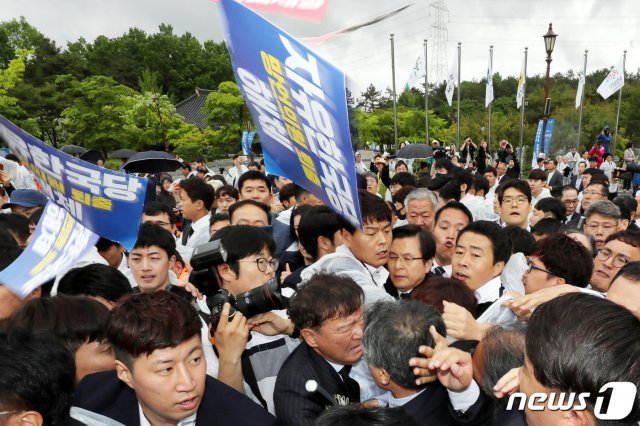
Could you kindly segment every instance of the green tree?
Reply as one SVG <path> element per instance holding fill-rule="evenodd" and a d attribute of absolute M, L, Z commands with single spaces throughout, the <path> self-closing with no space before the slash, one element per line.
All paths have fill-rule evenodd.
<path fill-rule="evenodd" d="M 132 89 L 117 83 L 111 77 L 99 76 L 94 76 L 72 85 L 66 92 L 75 100 L 61 113 L 64 120 L 64 127 L 68 133 L 69 141 L 87 148 L 101 150 L 104 154 L 123 147 L 134 148 L 140 147 L 132 142 L 131 134 L 127 129 L 127 115 L 134 105 L 136 92 Z"/>
<path fill-rule="evenodd" d="M 207 114 L 206 122 L 213 130 L 218 132 L 218 138 L 216 142 L 216 148 L 225 152 L 235 152 L 239 150 L 242 131 L 246 123 L 251 120 L 238 87 L 234 82 L 228 81 L 219 84 L 218 91 L 212 92 L 208 95 L 203 111 Z"/>
<path fill-rule="evenodd" d="M 25 69 L 25 62 L 27 57 L 31 52 L 25 49 L 18 49 L 16 52 L 15 58 L 10 61 L 5 69 L 0 69 L 0 108 L 16 105 L 18 99 L 7 94 L 15 85 L 19 83 L 23 76 Z"/>
<path fill-rule="evenodd" d="M 157 93 L 147 92 L 140 94 L 132 95 L 130 109 L 124 114 L 124 120 L 126 124 L 126 129 L 130 134 L 131 143 L 139 147 L 147 147 L 160 145 L 164 151 L 169 151 L 169 130 L 181 127 L 183 120 L 176 114 L 175 107 L 166 95 L 161 95 Z"/>

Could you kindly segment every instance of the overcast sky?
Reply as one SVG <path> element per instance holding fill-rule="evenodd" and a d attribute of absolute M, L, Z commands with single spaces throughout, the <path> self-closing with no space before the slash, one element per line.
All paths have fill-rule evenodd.
<path fill-rule="evenodd" d="M 448 70 L 456 52 L 457 41 L 462 42 L 462 60 L 461 75 L 463 80 L 480 80 L 486 73 L 489 45 L 494 44 L 494 71 L 506 76 L 519 74 L 525 45 L 529 47 L 528 74 L 544 74 L 546 65 L 543 36 L 551 21 L 558 36 L 551 67 L 551 73 L 582 69 L 584 50 L 589 49 L 588 73 L 596 69 L 614 66 L 627 48 L 627 71 L 637 72 L 640 65 L 640 1 L 631 0 L 443 0 L 450 13 L 445 21 L 448 32 L 445 63 Z M 272 15 L 264 15 L 298 37 L 317 36 L 358 23 L 411 3 L 410 7 L 380 23 L 338 37 L 315 48 L 347 73 L 356 95 L 371 82 L 381 89 L 391 86 L 389 33 L 395 33 L 396 81 L 398 89 L 403 86 L 415 61 L 422 51 L 423 39 L 429 39 L 429 60 L 433 62 L 432 54 L 438 50 L 429 27 L 436 21 L 427 1 L 395 0 L 328 0 L 329 6 L 324 22 L 313 23 Z M 208 0 L 28 0 L 1 0 L 2 12 L 0 19 L 7 20 L 23 16 L 42 32 L 62 46 L 81 37 L 91 41 L 98 35 L 117 36 L 134 26 L 154 33 L 160 23 L 171 24 L 178 35 L 188 31 L 202 41 L 207 39 L 222 40 L 223 35 L 220 5 Z M 435 74 L 429 67 L 430 80 L 435 80 Z"/>

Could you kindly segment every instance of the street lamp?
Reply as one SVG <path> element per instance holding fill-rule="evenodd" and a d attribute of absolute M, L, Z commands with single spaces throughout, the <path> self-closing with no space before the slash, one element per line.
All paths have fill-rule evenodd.
<path fill-rule="evenodd" d="M 550 69 L 550 64 L 552 60 L 551 56 L 554 49 L 557 35 L 552 31 L 552 23 L 550 23 L 548 31 L 543 37 L 547 56 L 546 60 L 547 64 L 545 86 L 545 98 L 543 118 L 542 140 L 541 149 L 544 150 L 547 123 L 550 107 L 549 91 Z"/>

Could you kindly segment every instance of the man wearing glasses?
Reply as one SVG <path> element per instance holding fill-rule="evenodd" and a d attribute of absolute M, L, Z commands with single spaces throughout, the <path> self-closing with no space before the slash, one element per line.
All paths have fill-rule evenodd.
<path fill-rule="evenodd" d="M 579 200 L 579 193 L 575 186 L 567 185 L 562 188 L 561 199 L 560 199 L 565 209 L 567 227 L 573 228 L 577 228 L 581 215 L 577 211 Z"/>
<path fill-rule="evenodd" d="M 393 237 L 387 266 L 389 270 L 392 287 L 385 282 L 385 288 L 387 292 L 397 299 L 409 299 L 412 291 L 416 286 L 423 282 L 431 269 L 436 249 L 436 242 L 430 232 L 416 225 L 406 225 L 393 229 Z"/>
<path fill-rule="evenodd" d="M 596 201 L 608 200 L 609 193 L 608 188 L 608 184 L 599 179 L 594 181 L 592 176 L 589 184 L 586 187 L 582 194 L 581 211 L 585 213 L 590 204 Z"/>
<path fill-rule="evenodd" d="M 225 304 L 215 333 L 215 344 L 219 358 L 218 380 L 240 391 L 252 396 L 255 400 L 274 414 L 273 395 L 275 379 L 283 363 L 290 353 L 297 345 L 298 341 L 288 337 L 295 332 L 293 324 L 288 318 L 284 310 L 273 311 L 246 319 L 239 311 L 229 320 L 229 306 Z M 278 265 L 278 259 L 274 258 L 275 244 L 271 236 L 263 230 L 249 225 L 236 225 L 220 229 L 212 239 L 219 239 L 227 254 L 225 263 L 216 266 L 221 288 L 227 290 L 234 296 L 250 291 L 264 284 L 275 276 Z"/>
<path fill-rule="evenodd" d="M 604 245 L 607 238 L 612 234 L 618 231 L 626 229 L 629 221 L 621 219 L 621 213 L 620 208 L 610 201 L 597 201 L 590 204 L 585 213 L 585 217 L 584 230 L 585 234 L 590 235 L 594 237 L 597 249 L 601 249 Z"/>
<path fill-rule="evenodd" d="M 531 202 L 532 197 L 530 185 L 524 180 L 513 179 L 506 182 L 497 189 L 497 196 L 499 204 L 500 215 L 499 224 L 504 227 L 509 225 L 513 225 L 528 230 L 529 228 L 528 219 L 532 209 Z"/>

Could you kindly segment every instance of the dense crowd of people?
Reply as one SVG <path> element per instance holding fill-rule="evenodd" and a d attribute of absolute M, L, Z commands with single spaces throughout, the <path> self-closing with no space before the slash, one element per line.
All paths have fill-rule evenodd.
<path fill-rule="evenodd" d="M 583 156 L 575 150 L 556 159 L 541 158 L 526 180 L 520 179 L 520 164 L 510 143 L 502 140 L 496 153 L 467 137 L 459 150 L 433 142 L 433 158 L 420 163 L 378 154 L 368 163 L 354 153 L 362 228 L 342 218 L 313 194 L 283 176 L 266 175 L 264 165 L 236 155 L 228 168 L 212 172 L 202 158 L 183 164 L 180 179 L 168 174 L 152 175 L 136 241 L 131 250 L 104 238 L 72 268 L 21 299 L 0 283 L 0 425 L 203 425 L 228 423 L 246 425 L 484 425 L 637 424 L 640 419 L 640 241 L 638 198 L 617 190 L 618 172 L 640 170 L 630 152 L 621 171 L 600 148 L 606 136 Z M 48 201 L 25 169 L 17 181 L 0 172 L 5 199 L 0 216 L 0 271 L 10 265 L 26 247 Z M 611 382 L 633 384 L 625 393 L 605 392 Z M 626 402 L 621 415 L 616 397 Z M 556 395 L 573 395 L 558 402 Z"/>

